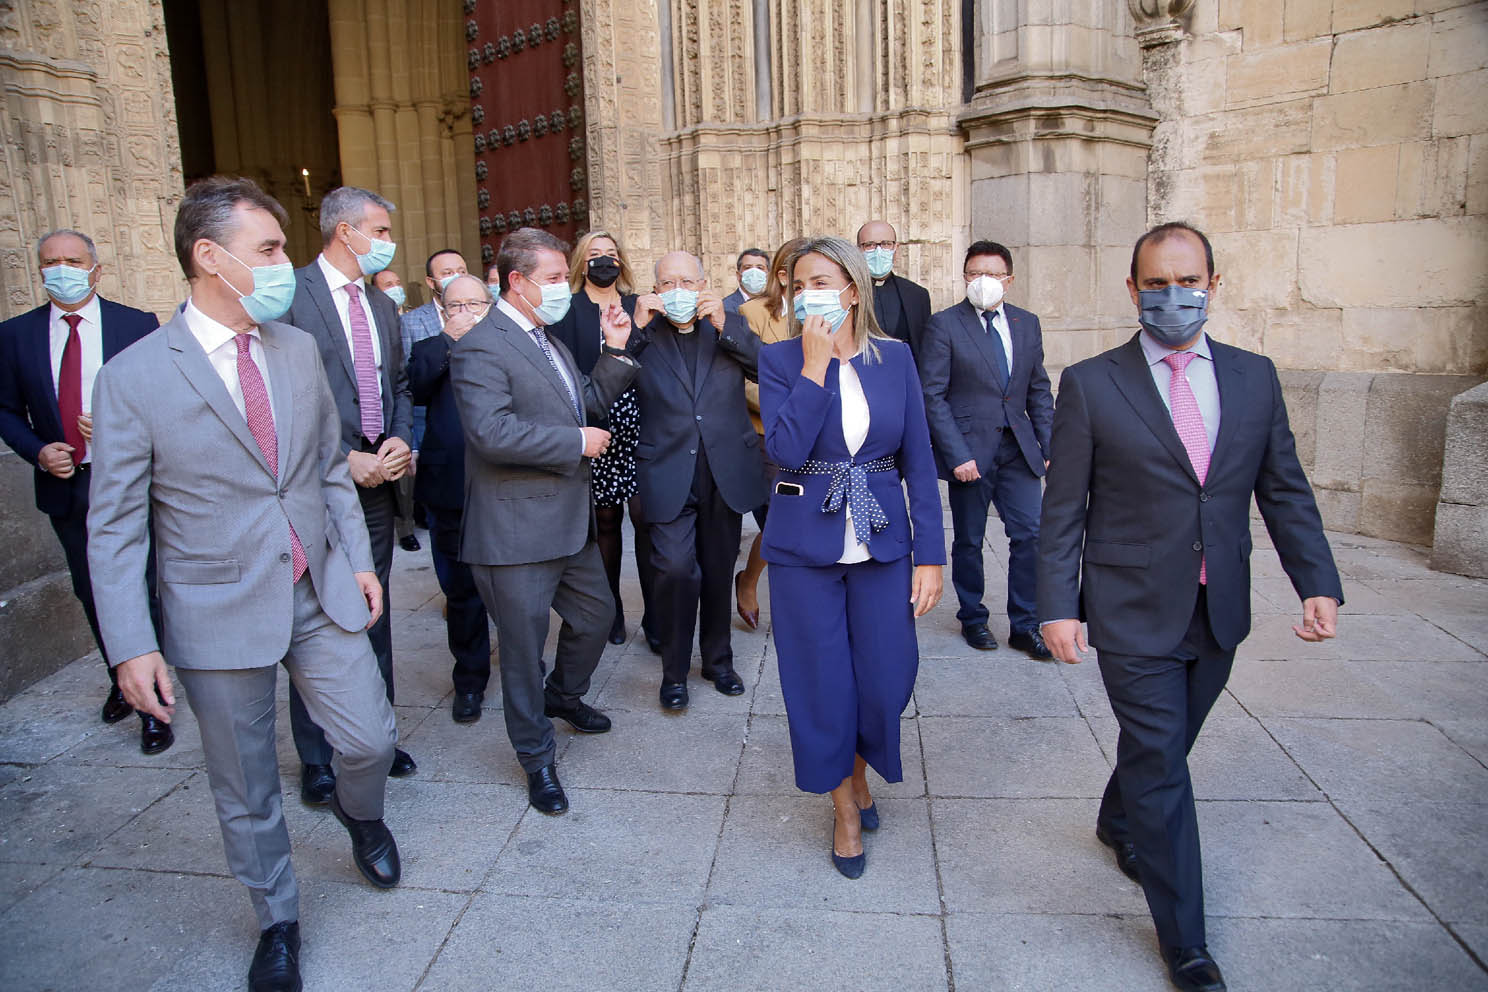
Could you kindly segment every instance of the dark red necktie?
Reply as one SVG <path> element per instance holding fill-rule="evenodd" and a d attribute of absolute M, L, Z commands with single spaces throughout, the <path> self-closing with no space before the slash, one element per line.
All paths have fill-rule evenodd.
<path fill-rule="evenodd" d="M 277 435 L 271 407 L 262 375 L 250 352 L 251 335 L 245 333 L 236 335 L 237 359 L 240 386 L 244 397 L 245 416 L 250 431 L 261 450 L 272 472 L 278 477 Z M 307 569 L 307 556 L 291 523 L 290 528 L 292 566 L 292 581 L 297 583 Z"/>
<path fill-rule="evenodd" d="M 75 466 L 81 464 L 86 452 L 86 443 L 77 422 L 83 412 L 81 356 L 81 343 L 78 329 L 82 319 L 79 314 L 65 314 L 63 318 L 70 328 L 68 337 L 61 359 L 57 389 L 59 412 L 61 417 L 65 442 L 74 448 L 71 456 Z"/>

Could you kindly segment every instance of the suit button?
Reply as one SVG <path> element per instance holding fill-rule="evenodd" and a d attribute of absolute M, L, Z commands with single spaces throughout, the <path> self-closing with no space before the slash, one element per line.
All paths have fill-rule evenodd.
<path fill-rule="evenodd" d="M 1207 492 L 1201 491 L 1199 498 L 1201 502 L 1205 502 L 1209 501 L 1210 497 Z"/>
<path fill-rule="evenodd" d="M 695 420 L 699 422 L 703 419 L 701 415 L 695 415 Z"/>
<path fill-rule="evenodd" d="M 280 562 L 289 562 L 291 559 L 291 555 L 288 553 L 282 553 L 279 557 Z"/>
<path fill-rule="evenodd" d="M 1192 546 L 1192 550 L 1196 552 L 1200 552 L 1203 550 L 1203 546 L 1201 542 L 1195 541 Z"/>
<path fill-rule="evenodd" d="M 692 455 L 696 455 L 697 451 L 697 449 L 693 448 L 695 449 L 690 449 L 689 454 Z"/>
<path fill-rule="evenodd" d="M 287 498 L 287 488 L 281 488 L 278 492 L 278 496 L 281 500 Z"/>

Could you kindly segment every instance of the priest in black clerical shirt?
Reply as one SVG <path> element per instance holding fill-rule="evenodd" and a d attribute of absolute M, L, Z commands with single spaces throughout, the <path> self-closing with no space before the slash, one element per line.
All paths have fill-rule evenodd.
<path fill-rule="evenodd" d="M 916 283 L 893 272 L 899 246 L 895 229 L 884 220 L 871 220 L 859 228 L 857 235 L 858 248 L 864 253 L 874 284 L 874 310 L 880 326 L 885 333 L 909 344 L 913 353 L 918 356 L 920 336 L 931 315 L 931 305 L 928 290 Z"/>

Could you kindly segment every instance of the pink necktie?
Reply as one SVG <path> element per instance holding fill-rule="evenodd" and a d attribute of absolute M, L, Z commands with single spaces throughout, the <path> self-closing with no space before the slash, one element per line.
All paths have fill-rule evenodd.
<path fill-rule="evenodd" d="M 70 328 L 60 363 L 57 392 L 59 409 L 65 442 L 74 448 L 71 457 L 75 465 L 80 465 L 86 453 L 86 445 L 77 421 L 83 410 L 81 375 L 81 342 L 78 328 L 82 318 L 77 314 L 65 314 L 63 318 Z"/>
<path fill-rule="evenodd" d="M 378 384 L 378 375 L 369 322 L 365 311 L 359 301 L 360 287 L 354 283 L 348 283 L 345 288 L 349 298 L 349 316 L 352 333 L 355 369 L 359 399 L 362 432 L 368 441 L 374 441 L 383 434 L 383 417 Z"/>
<path fill-rule="evenodd" d="M 274 474 L 278 478 L 277 435 L 272 412 L 263 378 L 250 353 L 251 336 L 245 333 L 235 335 L 237 350 L 237 369 L 244 400 L 246 420 L 250 431 Z M 292 568 L 292 582 L 298 582 L 307 569 L 307 556 L 291 523 L 290 528 Z"/>
<path fill-rule="evenodd" d="M 1169 365 L 1171 370 L 1169 389 L 1171 415 L 1176 431 L 1186 450 L 1195 473 L 1201 485 L 1205 482 L 1210 462 L 1210 452 L 1205 424 L 1195 396 L 1185 373 L 1186 368 L 1197 356 L 1190 352 L 1175 352 L 1164 357 L 1163 361 Z M 1207 584 L 1206 561 L 1201 558 L 1200 584 Z"/>

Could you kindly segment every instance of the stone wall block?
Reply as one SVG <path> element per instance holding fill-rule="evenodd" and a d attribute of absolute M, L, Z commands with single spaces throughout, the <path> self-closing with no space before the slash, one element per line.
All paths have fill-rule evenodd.
<path fill-rule="evenodd" d="M 1436 484 L 1417 484 L 1396 479 L 1376 479 L 1365 482 L 1361 493 L 1357 532 L 1368 536 L 1420 545 L 1427 545 L 1432 541 L 1437 498 Z"/>
<path fill-rule="evenodd" d="M 1329 34 L 1331 25 L 1333 0 L 1287 0 L 1284 15 L 1284 40 L 1288 42 L 1303 41 Z"/>
<path fill-rule="evenodd" d="M 1393 219 L 1396 211 L 1399 146 L 1382 145 L 1341 150 L 1337 156 L 1337 188 L 1334 211 L 1334 222 L 1341 224 L 1387 221 Z"/>
<path fill-rule="evenodd" d="M 1482 383 L 1453 396 L 1447 415 L 1444 446 L 1445 450 L 1440 494 L 1442 502 L 1471 505 L 1488 508 L 1488 383 Z M 1488 556 L 1488 545 L 1484 545 L 1484 554 Z"/>
<path fill-rule="evenodd" d="M 1341 324 L 1341 311 L 1333 308 L 1318 308 L 1300 304 L 1294 306 L 1252 311 L 1260 315 L 1263 338 L 1262 351 L 1281 368 L 1323 370 L 1337 368 L 1339 356 L 1346 353 Z"/>
<path fill-rule="evenodd" d="M 1437 136 L 1473 135 L 1488 132 L 1488 70 L 1481 69 L 1440 78 L 1437 82 L 1433 127 Z"/>
<path fill-rule="evenodd" d="M 1417 19 L 1407 22 L 1339 35 L 1333 53 L 1329 92 L 1339 93 L 1407 83 L 1425 78 L 1432 34 L 1432 26 L 1428 19 Z"/>
<path fill-rule="evenodd" d="M 1294 436 L 1299 461 L 1305 470 L 1312 472 L 1315 463 L 1318 438 L 1318 411 L 1319 389 L 1326 374 L 1321 372 L 1278 370 L 1278 376 L 1281 382 L 1290 426 Z"/>
<path fill-rule="evenodd" d="M 1464 204 L 1466 212 L 1472 214 L 1481 214 L 1488 213 L 1488 134 L 1473 135 L 1470 140 Z"/>
<path fill-rule="evenodd" d="M 1227 59 L 1226 102 L 1229 107 L 1236 108 L 1275 103 L 1288 99 L 1320 93 L 1327 90 L 1329 82 L 1329 66 L 1333 48 L 1331 39 L 1324 38 L 1315 41 L 1269 48 L 1253 53 L 1247 48 L 1246 54 Z"/>
<path fill-rule="evenodd" d="M 1312 146 L 1313 114 L 1311 99 L 1301 99 L 1282 103 L 1272 104 L 1194 119 L 1184 123 L 1184 141 L 1188 151 L 1184 165 L 1213 164 L 1229 164 L 1244 160 L 1307 152 Z"/>
<path fill-rule="evenodd" d="M 1488 505 L 1472 505 L 1443 502 L 1437 502 L 1430 565 L 1435 570 L 1488 579 Z"/>
<path fill-rule="evenodd" d="M 1030 245 L 1057 245 L 1090 242 L 1093 213 L 1088 176 L 1078 173 L 1035 174 L 1028 175 L 1030 221 L 1028 235 Z"/>
<path fill-rule="evenodd" d="M 1369 374 L 1330 372 L 1324 375 L 1318 386 L 1316 436 L 1327 440 L 1317 448 L 1310 474 L 1314 484 L 1331 490 L 1358 493 L 1363 474 L 1365 458 L 1365 431 L 1370 387 L 1373 376 Z"/>
<path fill-rule="evenodd" d="M 1216 268 L 1222 274 L 1222 286 L 1219 295 L 1225 306 L 1237 308 L 1283 308 L 1291 305 L 1296 284 L 1298 232 L 1294 228 L 1262 231 L 1247 231 L 1211 236 Z"/>
<path fill-rule="evenodd" d="M 973 224 L 970 234 L 971 239 L 987 238 L 1011 245 L 1027 245 L 1030 239 L 1030 221 L 1028 175 L 1015 175 L 973 182 L 971 195 Z"/>
<path fill-rule="evenodd" d="M 1339 33 L 1404 19 L 1414 15 L 1414 0 L 1335 0 L 1332 29 L 1335 33 Z"/>
<path fill-rule="evenodd" d="M 1432 18 L 1432 30 L 1429 54 L 1429 74 L 1433 76 L 1454 75 L 1488 67 L 1488 8 L 1488 4 L 1473 3 L 1461 5 L 1438 13 Z"/>
<path fill-rule="evenodd" d="M 1244 47 L 1247 51 L 1276 45 L 1282 42 L 1285 4 L 1284 0 L 1220 0 L 1220 29 L 1238 29 L 1243 33 Z"/>
<path fill-rule="evenodd" d="M 1311 150 L 1320 151 L 1359 146 L 1392 144 L 1425 139 L 1431 137 L 1433 85 L 1425 81 L 1321 97 L 1315 101 L 1310 139 Z"/>
<path fill-rule="evenodd" d="M 1303 230 L 1299 254 L 1301 297 L 1319 307 L 1393 307 L 1398 306 L 1469 305 L 1488 294 L 1488 218 L 1479 216 L 1428 221 L 1397 221 L 1384 224 L 1363 224 Z"/>
<path fill-rule="evenodd" d="M 1368 485 L 1378 481 L 1405 481 L 1430 487 L 1434 495 L 1440 486 L 1448 411 L 1453 397 L 1477 384 L 1479 378 L 1466 376 L 1381 374 L 1374 376 L 1371 384 L 1365 430 L 1365 444 L 1369 457 L 1364 464 L 1362 477 Z"/>
<path fill-rule="evenodd" d="M 1314 494 L 1325 529 L 1350 533 L 1359 533 L 1359 520 L 1361 497 L 1357 491 L 1347 491 L 1323 488 L 1313 482 Z"/>

